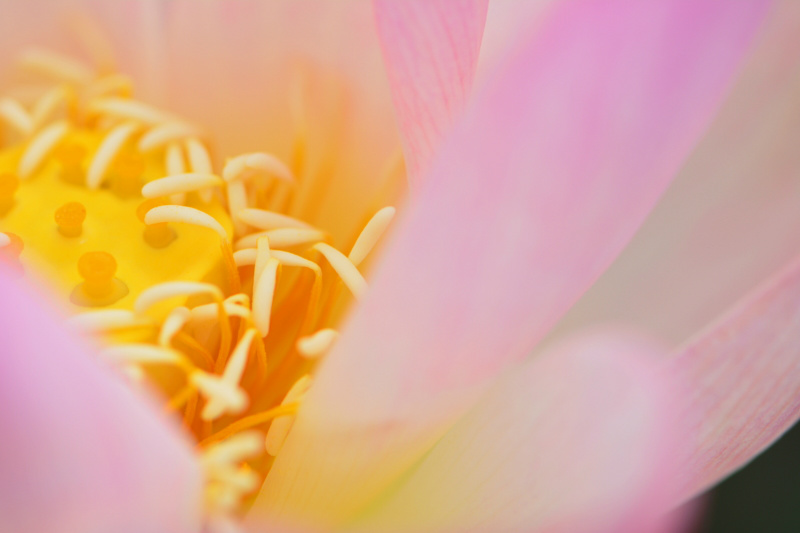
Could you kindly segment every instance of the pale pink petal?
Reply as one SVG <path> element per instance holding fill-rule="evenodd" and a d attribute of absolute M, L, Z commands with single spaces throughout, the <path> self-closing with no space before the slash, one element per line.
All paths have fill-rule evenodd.
<path fill-rule="evenodd" d="M 599 275 L 631 237 L 709 121 L 764 12 L 763 2 L 722 2 L 558 2 L 534 36 L 525 36 L 476 96 L 428 174 L 418 201 L 410 207 L 374 276 L 370 292 L 354 314 L 347 330 L 322 366 L 295 428 L 268 478 L 256 508 L 260 512 L 327 520 L 349 516 L 405 470 L 509 363 L 520 360 Z"/>
<path fill-rule="evenodd" d="M 674 396 L 680 392 L 667 374 L 656 372 L 656 363 L 663 352 L 638 339 L 615 333 L 598 333 L 568 342 L 513 370 L 461 421 L 433 449 L 391 495 L 382 499 L 358 525 L 365 531 L 506 531 L 535 533 L 547 531 L 572 532 L 644 532 L 655 526 L 669 505 L 673 480 L 674 452 L 683 435 L 676 424 Z"/>
<path fill-rule="evenodd" d="M 701 334 L 669 362 L 668 366 L 690 384 L 685 417 L 693 424 L 693 439 L 688 446 L 686 463 L 683 467 L 684 489 L 681 498 L 693 497 L 748 462 L 778 438 L 800 418 L 800 262 L 797 262 L 756 291 L 720 320 Z"/>
<path fill-rule="evenodd" d="M 19 279 L 0 264 L 0 406 L 0 425 L 3 429 L 0 450 L 0 530 L 18 533 L 138 533 L 147 532 L 194 533 L 198 527 L 201 485 L 199 467 L 187 442 L 154 406 L 134 392 L 118 376 L 91 359 L 91 349 L 66 331 L 62 318 L 57 316 Z"/>
<path fill-rule="evenodd" d="M 463 110 L 471 89 L 476 69 L 488 4 L 488 0 L 416 0 L 400 2 L 389 0 L 374 0 L 375 16 L 391 87 L 399 128 L 402 133 L 407 168 L 412 187 L 416 185 L 444 135 L 455 119 Z"/>
<path fill-rule="evenodd" d="M 568 314 L 558 333 L 567 335 L 590 324 L 612 320 L 635 324 L 678 345 L 720 314 L 800 252 L 800 149 L 800 101 L 797 82 L 800 78 L 800 3 L 789 0 L 776 5 L 741 77 L 709 131 L 661 201 L 623 254 Z"/>

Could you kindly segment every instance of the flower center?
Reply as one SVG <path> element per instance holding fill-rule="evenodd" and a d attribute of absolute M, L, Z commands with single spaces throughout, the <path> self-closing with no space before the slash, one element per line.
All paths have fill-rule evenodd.
<path fill-rule="evenodd" d="M 202 130 L 182 118 L 133 99 L 129 80 L 118 73 L 96 74 L 88 66 L 54 53 L 37 50 L 23 54 L 19 65 L 48 83 L 47 89 L 26 104 L 9 96 L 0 99 L 0 232 L 0 259 L 12 264 L 20 275 L 39 275 L 51 281 L 55 293 L 74 313 L 73 324 L 107 342 L 101 355 L 124 371 L 133 387 L 147 380 L 163 392 L 167 409 L 179 415 L 185 428 L 197 439 L 197 455 L 205 471 L 208 520 L 228 520 L 240 513 L 259 486 L 290 430 L 295 411 L 311 384 L 310 371 L 337 339 L 337 324 L 343 308 L 367 288 L 360 267 L 391 222 L 395 210 L 388 206 L 373 213 L 347 254 L 334 247 L 328 232 L 282 211 L 288 200 L 307 198 L 314 180 L 303 174 L 301 153 L 289 166 L 273 154 L 263 152 L 235 155 L 217 169 Z"/>

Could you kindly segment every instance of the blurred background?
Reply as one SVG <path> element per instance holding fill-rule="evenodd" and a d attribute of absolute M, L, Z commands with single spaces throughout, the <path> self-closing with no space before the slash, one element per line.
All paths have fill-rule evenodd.
<path fill-rule="evenodd" d="M 800 533 L 800 425 L 799 423 L 768 450 L 749 465 L 718 486 L 710 495 L 706 516 L 693 533 Z"/>

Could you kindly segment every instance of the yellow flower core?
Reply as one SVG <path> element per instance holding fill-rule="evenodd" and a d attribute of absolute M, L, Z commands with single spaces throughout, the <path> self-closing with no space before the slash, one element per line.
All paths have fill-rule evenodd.
<path fill-rule="evenodd" d="M 34 273 L 50 280 L 60 300 L 74 311 L 74 325 L 107 341 L 102 355 L 125 372 L 134 387 L 145 379 L 165 393 L 165 408 L 178 414 L 197 441 L 198 457 L 205 471 L 208 520 L 235 519 L 257 490 L 292 426 L 292 416 L 311 385 L 310 370 L 337 339 L 336 323 L 344 305 L 367 288 L 359 267 L 390 223 L 395 211 L 390 206 L 373 213 L 347 255 L 332 246 L 327 232 L 281 211 L 294 196 L 308 196 L 298 162 L 302 160 L 302 138 L 293 165 L 265 152 L 236 155 L 217 168 L 200 129 L 175 115 L 133 99 L 128 79 L 116 73 L 97 74 L 76 60 L 38 49 L 23 54 L 20 66 L 50 82 L 45 90 L 29 102 L 8 96 L 0 98 L 0 256 L 27 277 Z"/>

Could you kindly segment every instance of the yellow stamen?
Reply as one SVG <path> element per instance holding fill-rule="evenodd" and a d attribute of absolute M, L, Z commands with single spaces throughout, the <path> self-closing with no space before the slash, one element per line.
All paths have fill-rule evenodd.
<path fill-rule="evenodd" d="M 22 105 L 17 100 L 10 98 L 2 98 L 0 101 L 0 118 L 15 129 L 24 136 L 30 135 L 34 128 L 34 121 Z"/>
<path fill-rule="evenodd" d="M 240 413 L 246 409 L 248 404 L 248 398 L 244 391 L 235 384 L 233 384 L 214 375 L 197 371 L 191 375 L 190 380 L 193 385 L 211 401 L 221 404 L 226 412 L 230 414 L 236 414 Z M 215 412 L 204 409 L 201 415 L 202 420 L 211 421 Z"/>
<path fill-rule="evenodd" d="M 393 208 L 380 209 L 357 235 L 325 224 L 331 211 L 322 208 L 323 199 L 335 196 L 331 177 L 341 175 L 334 141 L 312 158 L 307 137 L 318 124 L 308 120 L 304 91 L 291 91 L 290 114 L 296 122 L 285 126 L 293 133 L 288 152 L 221 153 L 224 168 L 215 167 L 212 155 L 219 153 L 202 129 L 184 118 L 132 98 L 131 79 L 112 70 L 115 62 L 101 35 L 90 29 L 84 40 L 97 69 L 49 52 L 31 51 L 20 64 L 46 81 L 0 97 L 0 125 L 11 135 L 0 139 L 0 193 L 0 260 L 15 266 L 14 275 L 49 274 L 75 314 L 69 324 L 109 345 L 101 354 L 124 373 L 132 387 L 157 388 L 166 396 L 165 407 L 196 438 L 205 481 L 205 526 L 233 523 L 273 463 L 267 456 L 278 453 L 291 429 L 298 405 L 310 382 L 308 374 L 336 340 L 340 320 L 351 300 L 342 284 L 359 297 L 367 287 L 358 267 L 380 240 L 395 213 Z M 328 243 L 356 242 L 348 256 Z M 55 225 L 42 223 L 41 213 L 54 215 Z M 241 434 L 259 426 L 267 432 Z M 30 250 L 23 255 L 23 239 Z M 103 308 L 85 313 L 85 307 Z"/>
<path fill-rule="evenodd" d="M 143 234 L 144 240 L 151 246 L 155 248 L 162 248 L 170 244 L 176 237 L 175 233 L 166 222 L 161 223 L 146 225 Z M 137 207 L 137 216 L 142 223 L 145 223 L 146 214 L 152 209 L 159 206 L 164 205 L 160 200 L 148 199 Z"/>
<path fill-rule="evenodd" d="M 18 174 L 21 179 L 26 179 L 32 175 L 59 143 L 67 134 L 69 130 L 69 124 L 65 121 L 61 121 L 52 124 L 41 131 L 31 140 L 21 158 L 18 168 Z"/>
<path fill-rule="evenodd" d="M 250 248 L 255 246 L 259 238 L 264 237 L 268 237 L 272 246 L 276 248 L 285 248 L 306 245 L 318 242 L 324 240 L 326 236 L 324 232 L 316 229 L 288 228 L 281 228 L 248 235 L 238 240 L 235 244 L 236 249 Z"/>
<path fill-rule="evenodd" d="M 187 281 L 176 281 L 172 282 L 165 282 L 151 287 L 141 293 L 134 304 L 134 311 L 141 315 L 159 303 L 170 298 L 179 297 L 185 297 L 197 295 L 210 295 L 216 300 L 222 301 L 223 297 L 222 291 L 216 286 L 210 283 Z"/>
<path fill-rule="evenodd" d="M 185 360 L 178 351 L 146 344 L 125 344 L 110 347 L 102 350 L 101 355 L 108 360 L 120 364 L 127 364 L 131 363 L 142 364 L 160 364 L 179 365 L 184 364 Z"/>
<path fill-rule="evenodd" d="M 241 221 L 253 227 L 263 230 L 270 230 L 282 228 L 297 228 L 312 229 L 310 225 L 300 220 L 282 214 L 260 209 L 248 208 L 236 213 L 237 218 Z"/>
<path fill-rule="evenodd" d="M 109 309 L 82 313 L 69 319 L 69 323 L 82 331 L 91 332 L 101 332 L 152 325 L 152 323 L 148 321 L 128 310 L 118 309 Z"/>
<path fill-rule="evenodd" d="M 137 146 L 140 151 L 144 152 L 157 149 L 165 146 L 170 143 L 177 141 L 181 141 L 189 137 L 195 136 L 199 133 L 196 127 L 185 123 L 174 121 L 156 125 L 146 132 L 139 140 Z"/>
<path fill-rule="evenodd" d="M 125 120 L 132 120 L 144 124 L 153 125 L 174 120 L 172 116 L 144 103 L 134 100 L 115 97 L 107 97 L 103 98 L 99 98 L 90 103 L 88 108 L 89 112 L 98 115 L 103 115 Z"/>
<path fill-rule="evenodd" d="M 253 305 L 253 320 L 262 337 L 266 337 L 269 332 L 273 300 L 277 278 L 277 270 L 280 263 L 277 259 L 269 258 L 261 275 L 257 277 L 254 288 Z"/>
<path fill-rule="evenodd" d="M 202 174 L 213 174 L 213 169 L 210 155 L 204 145 L 196 138 L 191 137 L 185 140 L 184 145 L 192 172 Z M 202 189 L 197 192 L 203 202 L 208 203 L 212 201 L 213 197 L 213 189 Z"/>
<path fill-rule="evenodd" d="M 357 266 L 363 261 L 381 238 L 393 219 L 396 211 L 394 207 L 384 207 L 373 216 L 364 228 L 357 239 L 350 252 L 348 257 L 353 264 Z"/>
<path fill-rule="evenodd" d="M 327 352 L 333 344 L 339 338 L 339 333 L 333 329 L 327 328 L 318 331 L 311 335 L 299 339 L 296 345 L 298 352 L 305 357 L 311 359 L 317 358 Z"/>
<path fill-rule="evenodd" d="M 218 315 L 218 308 L 217 304 L 205 304 L 191 309 L 191 320 L 195 322 L 207 322 L 216 319 Z M 240 305 L 226 300 L 223 305 L 227 314 L 231 316 L 241 317 L 239 318 L 249 319 L 251 315 L 249 304 L 245 305 Z"/>
<path fill-rule="evenodd" d="M 292 182 L 294 179 L 289 168 L 275 156 L 267 153 L 260 152 L 258 153 L 242 154 L 228 160 L 223 170 L 223 176 L 226 181 L 231 181 L 248 177 L 252 175 L 271 176 L 287 182 Z"/>
<path fill-rule="evenodd" d="M 280 416 L 297 413 L 298 403 L 288 403 L 290 404 L 281 405 L 264 412 L 245 417 L 231 424 L 224 429 L 200 442 L 200 447 L 228 438 L 232 435 L 269 422 Z M 263 441 L 259 441 L 258 446 L 261 448 Z"/>
<path fill-rule="evenodd" d="M 270 426 L 265 443 L 266 452 L 275 457 L 279 453 L 294 421 L 294 416 L 282 416 L 275 419 Z M 299 401 L 305 394 L 311 386 L 311 377 L 307 375 L 301 378 L 294 384 L 286 395 L 281 405 L 287 405 Z"/>
<path fill-rule="evenodd" d="M 81 85 L 88 83 L 93 76 L 91 68 L 81 62 L 69 57 L 52 51 L 41 49 L 29 49 L 21 54 L 18 60 L 18 65 L 24 69 L 50 78 L 54 80 Z"/>
<path fill-rule="evenodd" d="M 184 174 L 173 175 L 152 181 L 145 185 L 142 189 L 142 195 L 146 198 L 154 198 L 179 193 L 193 192 L 203 188 L 223 185 L 223 181 L 218 177 L 211 174 L 186 173 Z"/>
<path fill-rule="evenodd" d="M 366 281 L 353 263 L 345 256 L 340 252 L 328 244 L 322 243 L 318 243 L 313 248 L 320 252 L 328 261 L 334 270 L 356 298 L 361 298 L 367 289 L 367 285 Z"/>
<path fill-rule="evenodd" d="M 136 132 L 138 128 L 137 124 L 132 122 L 128 122 L 115 127 L 107 135 L 103 140 L 97 150 L 88 169 L 86 181 L 87 186 L 91 189 L 95 189 L 99 188 L 106 176 L 111 163 L 124 146 Z"/>
<path fill-rule="evenodd" d="M 164 347 L 169 347 L 174 336 L 181 330 L 191 317 L 191 313 L 188 308 L 181 306 L 173 309 L 164 321 L 158 337 L 158 344 Z"/>
<path fill-rule="evenodd" d="M 240 381 L 244 372 L 245 366 L 251 346 L 257 332 L 255 329 L 249 329 L 242 338 L 234 349 L 223 372 L 221 379 L 232 386 L 236 386 Z M 224 414 L 225 408 L 225 404 L 213 397 L 206 405 L 201 416 L 206 420 L 215 420 Z"/>
<path fill-rule="evenodd" d="M 222 240 L 227 240 L 228 236 L 225 229 L 216 219 L 204 212 L 194 208 L 184 206 L 170 205 L 156 207 L 148 211 L 145 217 L 145 223 L 149 225 L 163 223 L 167 222 L 191 224 L 208 228 L 216 232 Z"/>
<path fill-rule="evenodd" d="M 67 106 L 70 100 L 70 94 L 66 88 L 62 86 L 58 86 L 45 93 L 36 103 L 31 111 L 32 129 L 38 129 L 42 126 L 58 112 L 59 108 Z"/>
<path fill-rule="evenodd" d="M 90 101 L 97 100 L 107 96 L 116 94 L 119 96 L 130 96 L 132 89 L 132 83 L 129 77 L 119 74 L 111 74 L 94 81 L 87 89 L 87 96 Z"/>

